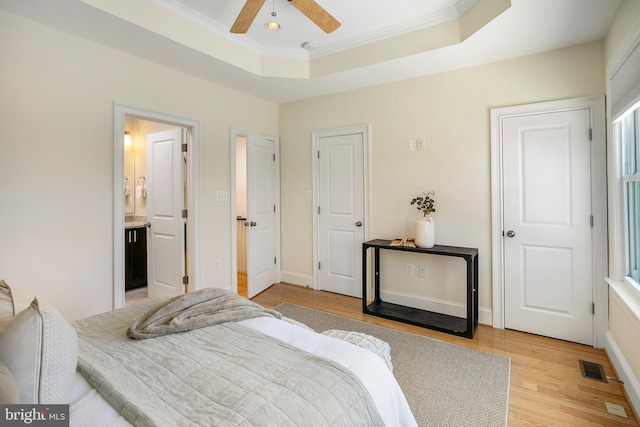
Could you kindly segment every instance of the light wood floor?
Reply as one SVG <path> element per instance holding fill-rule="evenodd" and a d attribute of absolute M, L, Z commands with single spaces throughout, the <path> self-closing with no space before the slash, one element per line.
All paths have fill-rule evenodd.
<path fill-rule="evenodd" d="M 390 328 L 434 338 L 454 344 L 496 354 L 509 356 L 512 360 L 509 403 L 508 426 L 639 426 L 620 384 L 614 381 L 604 383 L 582 377 L 578 360 L 583 360 L 602 364 L 607 376 L 616 376 L 604 351 L 586 346 L 509 330 L 502 330 L 480 325 L 473 340 L 458 337 L 367 315 L 361 314 L 361 300 L 354 298 L 287 284 L 277 284 L 251 299 L 267 308 L 271 308 L 283 302 L 287 302 Z M 621 405 L 629 418 L 618 417 L 607 413 L 605 402 Z"/>
<path fill-rule="evenodd" d="M 237 291 L 238 295 L 246 297 L 248 297 L 248 292 L 247 275 L 243 273 L 237 273 Z"/>

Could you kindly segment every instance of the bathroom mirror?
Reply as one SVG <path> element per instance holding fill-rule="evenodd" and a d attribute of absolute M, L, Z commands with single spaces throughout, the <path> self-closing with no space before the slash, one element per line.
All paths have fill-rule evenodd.
<path fill-rule="evenodd" d="M 124 186 L 123 190 L 124 200 L 124 215 L 131 215 L 135 214 L 135 154 L 133 150 L 125 150 L 124 155 Z"/>

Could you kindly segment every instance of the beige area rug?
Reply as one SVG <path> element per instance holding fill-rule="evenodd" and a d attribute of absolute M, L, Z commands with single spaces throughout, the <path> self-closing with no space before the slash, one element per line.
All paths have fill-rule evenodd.
<path fill-rule="evenodd" d="M 318 332 L 333 329 L 360 332 L 374 336 L 390 344 L 394 374 L 404 393 L 419 426 L 475 426 L 499 427 L 507 424 L 509 384 L 511 362 L 510 358 L 453 345 L 418 335 L 398 331 L 290 304 L 284 303 L 274 308 L 285 316 L 301 322 Z"/>

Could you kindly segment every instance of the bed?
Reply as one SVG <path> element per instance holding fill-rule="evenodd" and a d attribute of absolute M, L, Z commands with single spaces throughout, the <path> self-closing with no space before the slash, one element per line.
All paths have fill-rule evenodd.
<path fill-rule="evenodd" d="M 71 325 L 53 308 L 30 295 L 19 292 L 0 281 L 0 398 L 4 404 L 16 399 L 23 404 L 69 404 L 70 422 L 74 426 L 231 425 L 244 426 L 277 425 L 352 426 L 357 425 L 416 426 L 415 421 L 387 360 L 378 353 L 339 338 L 345 334 L 319 334 L 296 322 L 224 290 L 202 290 L 209 297 L 233 298 L 233 310 L 200 302 L 177 314 L 175 299 L 157 300 L 79 320 Z M 192 298 L 206 298 L 199 293 L 187 294 Z M 15 391 L 9 385 L 13 379 Z"/>

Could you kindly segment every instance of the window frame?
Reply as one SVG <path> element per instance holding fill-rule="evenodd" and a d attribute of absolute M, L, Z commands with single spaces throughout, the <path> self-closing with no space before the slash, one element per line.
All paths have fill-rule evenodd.
<path fill-rule="evenodd" d="M 622 198 L 623 232 L 624 245 L 625 249 L 624 266 L 624 274 L 623 281 L 630 285 L 635 292 L 640 296 L 640 282 L 636 281 L 631 275 L 630 221 L 629 218 L 629 184 L 635 182 L 640 183 L 640 105 L 638 103 L 615 121 L 615 138 L 619 145 L 620 149 Z M 633 128 L 629 129 L 626 124 L 630 116 L 635 116 Z M 629 140 L 634 139 L 633 145 L 635 145 L 633 154 L 629 148 Z M 640 251 L 640 236 L 636 244 L 636 251 Z M 635 156 L 633 165 L 630 164 L 629 157 Z"/>

